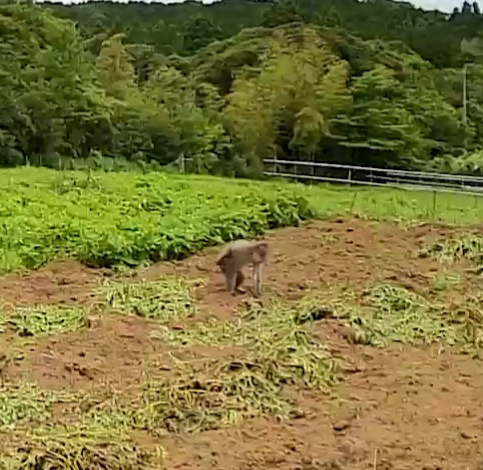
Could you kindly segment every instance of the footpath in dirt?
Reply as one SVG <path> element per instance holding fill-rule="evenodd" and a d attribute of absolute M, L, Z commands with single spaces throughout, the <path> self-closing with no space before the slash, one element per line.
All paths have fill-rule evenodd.
<path fill-rule="evenodd" d="M 418 348 L 397 344 L 382 348 L 350 344 L 338 322 L 329 320 L 320 327 L 320 337 L 334 356 L 342 358 L 348 364 L 344 381 L 327 396 L 304 393 L 299 396 L 306 411 L 301 417 L 284 422 L 262 418 L 247 420 L 240 426 L 165 439 L 167 469 L 221 469 L 226 470 L 269 469 L 311 470 L 360 469 L 396 470 L 479 469 L 483 464 L 483 410 L 481 406 L 483 379 L 480 362 L 440 344 Z M 414 256 L 421 241 L 457 233 L 458 229 L 426 225 L 405 229 L 395 224 L 343 219 L 305 223 L 302 227 L 275 230 L 266 237 L 271 243 L 271 263 L 264 271 L 264 295 L 274 294 L 285 299 L 298 300 L 307 290 L 343 285 L 359 291 L 374 282 L 394 282 L 414 292 L 426 289 L 440 267 L 436 260 Z M 111 316 L 95 320 L 89 329 L 46 338 L 32 345 L 28 354 L 3 369 L 3 378 L 35 380 L 40 386 L 55 390 L 111 389 L 116 390 L 139 386 L 143 373 L 163 374 L 166 357 L 161 344 L 150 337 L 152 323 L 136 317 Z M 179 274 L 188 279 L 202 279 L 194 294 L 203 312 L 209 312 L 223 319 L 230 319 L 249 298 L 249 294 L 233 298 L 225 292 L 222 277 L 213 262 L 220 251 L 218 246 L 183 261 L 157 264 L 123 277 L 104 270 L 89 269 L 73 261 L 53 263 L 40 271 L 5 276 L 0 282 L 0 302 L 11 307 L 50 304 L 95 305 L 95 287 L 105 277 L 122 279 L 128 282 L 140 279 L 155 279 L 164 274 Z M 469 275 L 466 287 L 479 281 Z M 464 264 L 457 268 L 466 273 Z"/>

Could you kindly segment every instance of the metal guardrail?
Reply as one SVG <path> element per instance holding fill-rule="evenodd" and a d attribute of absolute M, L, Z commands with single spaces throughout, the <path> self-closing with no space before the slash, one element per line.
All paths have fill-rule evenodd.
<path fill-rule="evenodd" d="M 321 163 L 302 161 L 295 161 L 272 159 L 266 159 L 264 162 L 265 168 L 269 165 L 273 168 L 264 170 L 265 175 L 270 176 L 309 181 L 380 187 L 390 187 L 409 190 L 420 190 L 465 194 L 477 196 L 483 196 L 483 177 L 428 172 L 410 171 L 326 163 Z"/>

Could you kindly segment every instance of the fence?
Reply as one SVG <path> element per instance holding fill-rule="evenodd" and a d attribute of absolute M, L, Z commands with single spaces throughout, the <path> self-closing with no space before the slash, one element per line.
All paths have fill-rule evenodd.
<path fill-rule="evenodd" d="M 483 177 L 427 172 L 409 171 L 325 163 L 321 163 L 302 161 L 293 161 L 273 159 L 267 159 L 263 161 L 265 167 L 264 174 L 269 176 L 296 179 L 300 181 L 325 182 L 340 184 L 385 187 L 390 187 L 409 190 L 427 190 L 435 192 L 458 193 L 479 196 L 483 196 Z"/>

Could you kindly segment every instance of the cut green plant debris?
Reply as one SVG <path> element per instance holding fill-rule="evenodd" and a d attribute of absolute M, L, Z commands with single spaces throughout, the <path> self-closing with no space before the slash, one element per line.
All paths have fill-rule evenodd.
<path fill-rule="evenodd" d="M 78 395 L 75 402 L 80 404 L 68 423 L 76 437 L 83 428 L 82 435 L 125 438 L 132 431 L 144 431 L 157 436 L 161 432 L 196 432 L 236 423 L 241 419 L 254 416 L 268 415 L 282 418 L 301 413 L 298 403 L 287 392 L 292 387 L 326 392 L 337 381 L 339 372 L 335 361 L 310 331 L 310 323 L 321 318 L 320 309 L 314 309 L 314 304 L 295 305 L 275 301 L 266 307 L 253 306 L 246 311 L 239 322 L 227 323 L 213 320 L 193 325 L 193 329 L 172 331 L 161 328 L 163 338 L 173 345 L 214 343 L 220 346 L 242 346 L 221 359 L 195 359 L 191 361 L 179 361 L 172 355 L 175 362 L 170 376 L 162 380 L 148 381 L 142 393 L 127 403 L 120 402 L 114 397 L 99 405 L 91 398 Z M 160 303 L 159 292 L 164 292 L 169 299 L 178 299 L 184 307 L 188 292 L 187 285 L 181 282 L 183 296 L 173 294 L 173 284 L 180 291 L 180 286 L 165 279 L 160 283 L 142 283 L 134 288 L 141 289 L 142 295 L 131 295 L 133 291 L 124 292 L 122 305 L 129 311 L 146 297 L 156 304 Z M 148 307 L 144 312 L 165 320 L 174 316 L 186 314 L 189 310 L 170 306 L 167 316 Z M 60 400 L 54 395 L 52 399 L 41 402 L 39 414 L 45 422 L 48 418 L 53 400 Z M 32 435 L 46 440 L 56 431 L 54 425 L 37 429 Z M 33 415 L 35 408 L 27 408 Z M 33 400 L 22 395 L 24 400 Z"/>
<path fill-rule="evenodd" d="M 447 240 L 434 242 L 423 246 L 420 251 L 420 256 L 425 257 L 434 257 L 440 261 L 447 261 L 452 262 L 456 260 L 464 258 L 480 266 L 483 266 L 483 237 L 468 234 L 460 238 L 452 238 Z"/>
<path fill-rule="evenodd" d="M 449 344 L 462 343 L 462 329 L 452 321 L 451 317 L 445 314 L 443 309 L 432 307 L 426 299 L 399 286 L 380 284 L 371 287 L 365 291 L 362 305 L 358 305 L 354 296 L 350 302 L 340 305 L 339 316 L 343 322 L 351 326 L 355 331 L 360 342 L 366 344 L 376 346 L 384 346 L 392 341 L 417 344 L 444 340 Z"/>
<path fill-rule="evenodd" d="M 142 418 L 143 427 L 152 428 L 160 427 L 168 431 L 198 431 L 236 422 L 239 418 L 264 414 L 286 417 L 299 412 L 298 405 L 285 394 L 287 386 L 324 391 L 337 382 L 339 370 L 336 362 L 307 328 L 307 323 L 321 318 L 319 311 L 311 304 L 298 305 L 272 301 L 268 307 L 249 307 L 240 320 L 229 322 L 212 319 L 195 325 L 185 330 L 171 330 L 164 326 L 152 334 L 175 347 L 202 345 L 214 347 L 241 347 L 239 355 L 226 361 L 207 361 L 203 367 L 188 363 L 180 363 L 178 380 L 152 384 L 146 389 L 144 409 L 135 415 Z"/>
<path fill-rule="evenodd" d="M 145 392 L 145 405 L 135 416 L 139 426 L 146 429 L 162 429 L 167 432 L 197 432 L 235 424 L 242 418 L 263 415 L 286 417 L 298 411 L 296 404 L 288 396 L 284 395 L 281 385 L 272 379 L 271 372 L 274 364 L 253 362 L 240 360 L 221 363 L 217 361 L 209 361 L 202 367 L 197 370 L 185 366 L 178 380 L 161 383 L 153 382 L 147 385 Z"/>
<path fill-rule="evenodd" d="M 280 383 L 290 383 L 305 387 L 323 390 L 336 381 L 337 367 L 327 351 L 304 326 L 307 322 L 320 319 L 320 312 L 312 303 L 291 304 L 273 300 L 267 307 L 253 307 L 248 309 L 238 321 L 226 322 L 212 319 L 206 322 L 196 324 L 185 330 L 171 330 L 165 327 L 152 334 L 175 346 L 205 345 L 210 346 L 233 346 L 244 347 L 249 361 L 260 364 L 271 364 L 270 380 Z"/>
<path fill-rule="evenodd" d="M 0 458 L 0 470 L 47 470 L 51 469 L 62 470 L 77 470 L 81 469 L 98 470 L 152 470 L 162 468 L 164 453 L 160 449 L 153 452 L 139 449 L 131 444 L 107 442 L 88 443 L 72 438 L 65 438 L 61 440 L 51 440 L 47 442 L 29 441 L 18 445 L 17 449 L 9 452 L 3 452 Z"/>
<path fill-rule="evenodd" d="M 42 336 L 52 334 L 64 333 L 70 331 L 74 331 L 89 326 L 89 321 L 85 310 L 81 308 L 71 307 L 61 307 L 49 305 L 26 308 L 28 307 L 17 308 L 11 313 L 2 313 L 0 324 L 1 330 L 12 329 L 19 335 L 24 337 L 33 336 Z"/>
<path fill-rule="evenodd" d="M 320 236 L 320 242 L 323 246 L 332 244 L 336 242 L 338 238 L 330 234 L 324 234 Z"/>
<path fill-rule="evenodd" d="M 101 299 L 111 308 L 126 314 L 162 321 L 167 321 L 185 318 L 192 315 L 197 311 L 190 296 L 190 283 L 178 277 L 167 276 L 156 281 L 143 281 L 135 283 L 107 282 L 100 290 Z"/>
<path fill-rule="evenodd" d="M 439 272 L 432 277 L 432 282 L 433 288 L 437 291 L 444 291 L 453 288 L 457 286 L 461 283 L 461 276 L 459 273 L 445 272 Z"/>
<path fill-rule="evenodd" d="M 6 427 L 31 426 L 34 424 L 45 423 L 51 419 L 54 405 L 70 399 L 70 395 L 65 393 L 48 391 L 40 389 L 37 385 L 29 383 L 20 383 L 18 384 L 5 384 L 0 389 L 0 430 Z"/>
<path fill-rule="evenodd" d="M 400 312 L 414 311 L 426 307 L 427 303 L 423 297 L 402 287 L 388 284 L 377 284 L 364 291 L 364 300 L 378 311 L 394 315 Z"/>

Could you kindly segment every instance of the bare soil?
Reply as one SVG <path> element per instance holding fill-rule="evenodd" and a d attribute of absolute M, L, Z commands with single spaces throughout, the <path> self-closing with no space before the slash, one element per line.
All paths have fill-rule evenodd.
<path fill-rule="evenodd" d="M 301 395 L 307 414 L 301 418 L 283 422 L 267 419 L 249 420 L 238 427 L 167 439 L 167 469 L 285 469 L 296 470 L 375 469 L 379 470 L 428 469 L 483 469 L 483 409 L 480 404 L 483 379 L 480 362 L 441 346 L 419 348 L 397 345 L 382 349 L 347 344 L 339 325 L 328 321 L 320 330 L 321 337 L 335 355 L 343 358 L 349 365 L 345 379 L 330 396 Z M 427 290 L 440 266 L 435 260 L 418 258 L 417 251 L 422 241 L 468 230 L 423 224 L 406 230 L 395 224 L 370 222 L 358 219 L 310 222 L 300 227 L 277 230 L 266 236 L 272 246 L 271 263 L 264 271 L 265 291 L 289 299 L 301 298 L 308 289 L 324 289 L 331 286 L 346 285 L 357 291 L 376 281 L 395 281 L 414 291 Z M 154 326 L 143 319 L 114 315 L 96 320 L 89 329 L 34 341 L 18 355 L 10 341 L 0 345 L 10 356 L 5 365 L 0 361 L 0 376 L 9 380 L 24 378 L 36 380 L 41 386 L 60 390 L 103 389 L 120 390 L 139 386 L 143 372 L 156 376 L 169 373 L 169 358 L 159 341 L 149 336 Z M 95 288 L 106 272 L 84 267 L 73 261 L 53 264 L 39 271 L 7 276 L 0 280 L 0 300 L 8 306 L 54 303 L 89 304 L 95 302 Z M 199 317 L 208 314 L 230 319 L 249 298 L 249 294 L 233 297 L 224 291 L 223 278 L 213 263 L 220 247 L 209 249 L 184 261 L 158 264 L 136 272 L 134 277 L 119 278 L 128 281 L 140 278 L 154 279 L 163 274 L 174 273 L 203 281 L 195 289 L 195 297 L 204 310 Z M 478 287 L 480 280 L 463 263 L 453 268 L 463 276 L 462 289 Z M 196 354 L 218 354 L 198 350 Z"/>
<path fill-rule="evenodd" d="M 481 464 L 483 413 L 479 391 L 483 381 L 475 366 L 466 358 L 446 352 L 439 355 L 437 351 L 392 346 L 383 352 L 364 347 L 354 347 L 351 353 L 358 358 L 359 372 L 351 374 L 339 388 L 334 399 L 306 396 L 303 407 L 310 410 L 305 417 L 283 423 L 263 419 L 246 422 L 240 428 L 212 431 L 195 436 L 177 438 L 170 441 L 167 468 L 188 470 L 213 468 L 230 470 L 261 469 L 319 470 L 352 469 L 429 469 L 478 469 Z"/>

